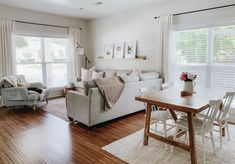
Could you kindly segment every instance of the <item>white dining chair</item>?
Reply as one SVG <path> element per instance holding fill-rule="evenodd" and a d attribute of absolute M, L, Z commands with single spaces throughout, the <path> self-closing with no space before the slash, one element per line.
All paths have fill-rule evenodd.
<path fill-rule="evenodd" d="M 226 93 L 222 101 L 222 103 L 220 107 L 220 109 L 215 119 L 214 125 L 215 125 L 219 126 L 219 130 L 214 129 L 214 131 L 216 131 L 220 133 L 220 147 L 222 150 L 223 136 L 223 130 L 221 129 L 225 128 L 227 132 L 228 140 L 230 140 L 230 136 L 228 123 L 228 119 L 229 115 L 228 113 L 231 107 L 231 105 L 233 101 L 235 94 L 235 92 L 226 92 Z M 200 113 L 199 113 L 197 117 L 200 118 L 205 116 L 205 111 Z"/>
<path fill-rule="evenodd" d="M 223 136 L 222 137 L 223 132 L 222 129 L 225 128 L 227 132 L 228 140 L 230 140 L 230 136 L 228 123 L 228 119 L 229 115 L 228 113 L 231 107 L 231 105 L 233 101 L 235 94 L 235 92 L 226 92 L 226 93 L 222 102 L 222 107 L 220 109 L 219 113 L 216 117 L 215 122 L 219 127 L 220 139 L 220 147 L 222 150 Z"/>
<path fill-rule="evenodd" d="M 158 131 L 157 126 L 158 122 L 159 123 L 163 124 L 163 133 L 166 138 L 167 136 L 167 131 L 170 129 L 167 129 L 167 121 L 170 117 L 170 114 L 168 110 L 166 109 L 161 110 L 160 108 L 154 105 L 152 105 L 151 108 L 152 108 L 151 117 L 151 123 L 154 124 L 154 130 L 157 134 L 157 132 L 162 133 L 161 131 Z M 156 91 L 157 91 L 156 87 L 144 87 L 139 89 L 141 95 L 143 95 L 150 94 Z M 144 103 L 145 107 L 145 111 L 147 108 L 147 107 L 146 103 Z M 167 148 L 167 143 L 166 145 L 166 150 Z M 172 126 L 171 124 L 170 126 Z"/>
<path fill-rule="evenodd" d="M 215 146 L 213 136 L 213 123 L 215 120 L 218 113 L 221 102 L 221 100 L 210 100 L 209 103 L 210 107 L 209 107 L 205 116 L 203 117 L 205 118 L 200 119 L 196 117 L 193 119 L 194 125 L 195 133 L 201 136 L 202 137 L 203 155 L 203 160 L 204 164 L 206 163 L 206 159 L 205 142 L 205 135 L 209 133 L 210 133 L 210 138 L 212 143 L 214 155 L 215 153 Z M 173 139 L 175 140 L 177 135 L 178 129 L 185 130 L 187 133 L 188 131 L 188 120 L 186 117 L 182 118 L 181 118 L 175 122 L 175 127 L 176 125 L 175 132 Z M 171 153 L 173 150 L 173 145 L 171 148 Z"/>

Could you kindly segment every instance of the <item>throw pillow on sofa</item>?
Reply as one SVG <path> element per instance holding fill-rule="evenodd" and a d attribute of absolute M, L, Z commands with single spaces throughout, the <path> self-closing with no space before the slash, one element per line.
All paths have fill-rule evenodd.
<path fill-rule="evenodd" d="M 120 76 L 120 77 L 124 74 L 128 75 L 132 72 L 129 70 L 118 70 L 117 69 L 116 76 Z"/>
<path fill-rule="evenodd" d="M 88 81 L 92 80 L 92 78 L 93 70 L 96 68 L 94 67 L 90 68 L 89 70 L 84 68 L 81 68 L 81 81 Z"/>
<path fill-rule="evenodd" d="M 147 72 L 145 73 L 141 73 L 140 75 L 140 79 L 141 81 L 148 80 L 158 79 L 160 75 L 158 74 L 160 73 L 154 72 Z"/>
<path fill-rule="evenodd" d="M 103 78 L 104 74 L 104 72 L 96 72 L 94 69 L 92 75 L 92 80 L 99 78 Z"/>
<path fill-rule="evenodd" d="M 122 79 L 125 83 L 138 82 L 140 78 L 139 77 L 138 75 L 132 74 L 134 75 L 129 75 L 123 74 L 121 77 Z"/>
<path fill-rule="evenodd" d="M 132 72 L 128 75 L 135 75 L 140 76 L 141 72 L 140 70 L 132 70 Z"/>

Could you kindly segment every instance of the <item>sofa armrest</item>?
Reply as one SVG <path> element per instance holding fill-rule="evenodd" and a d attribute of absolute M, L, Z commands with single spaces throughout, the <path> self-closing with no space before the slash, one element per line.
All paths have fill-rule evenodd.
<path fill-rule="evenodd" d="M 41 83 L 39 82 L 32 82 L 31 84 L 30 82 L 30 87 L 33 87 L 45 89 L 47 88 Z"/>
<path fill-rule="evenodd" d="M 10 88 L 2 89 L 2 95 L 3 99 L 10 100 L 27 100 L 28 98 L 28 89 L 25 87 L 13 87 L 15 88 Z"/>
<path fill-rule="evenodd" d="M 89 126 L 90 108 L 90 101 L 89 97 L 81 93 L 74 91 L 68 91 L 66 98 L 67 104 L 67 113 L 69 117 L 82 123 Z"/>

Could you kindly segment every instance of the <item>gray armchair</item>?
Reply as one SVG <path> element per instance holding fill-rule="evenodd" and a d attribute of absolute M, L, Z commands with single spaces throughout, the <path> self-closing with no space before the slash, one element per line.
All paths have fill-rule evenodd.
<path fill-rule="evenodd" d="M 47 100 L 49 92 L 48 91 L 41 83 L 27 83 L 24 76 L 22 75 L 12 75 L 14 76 L 9 76 L 3 77 L 0 83 L 0 93 L 2 97 L 2 105 L 5 106 L 9 107 L 14 106 L 25 105 L 32 106 L 34 111 L 36 110 L 36 104 L 39 102 L 44 101 L 48 102 Z M 42 89 L 42 93 L 38 94 L 40 93 L 30 90 L 28 90 L 26 86 L 22 86 L 22 84 L 27 84 L 31 86 L 29 87 L 34 87 Z"/>

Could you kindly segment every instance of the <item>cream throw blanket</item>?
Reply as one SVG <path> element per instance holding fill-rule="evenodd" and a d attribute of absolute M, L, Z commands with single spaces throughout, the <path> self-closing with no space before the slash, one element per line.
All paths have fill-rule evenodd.
<path fill-rule="evenodd" d="M 100 91 L 104 97 L 105 102 L 105 106 L 106 106 L 105 110 L 107 110 L 111 109 L 118 100 L 120 96 L 121 95 L 125 85 L 122 79 L 118 76 L 117 77 L 105 78 L 101 78 L 95 79 L 95 81 Z"/>

